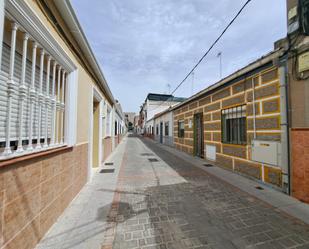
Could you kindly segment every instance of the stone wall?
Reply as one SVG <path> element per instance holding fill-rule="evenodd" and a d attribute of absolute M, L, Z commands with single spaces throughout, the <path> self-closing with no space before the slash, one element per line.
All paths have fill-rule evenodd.
<path fill-rule="evenodd" d="M 194 120 L 194 114 L 199 113 L 203 113 L 204 127 L 204 145 L 214 145 L 216 148 L 216 159 L 218 164 L 225 168 L 250 177 L 281 187 L 282 183 L 281 178 L 281 170 L 279 166 L 267 165 L 251 161 L 251 142 L 254 136 L 254 128 L 253 124 L 254 120 L 253 111 L 253 92 L 252 85 L 254 85 L 256 117 L 256 135 L 257 139 L 281 142 L 280 96 L 278 71 L 277 68 L 270 68 L 259 72 L 245 79 L 242 79 L 209 94 L 203 95 L 174 110 L 174 146 L 178 149 L 191 154 L 193 153 L 194 136 L 193 125 L 190 127 L 189 123 L 193 124 Z M 242 105 L 246 105 L 247 133 L 247 142 L 243 145 L 226 144 L 222 143 L 221 118 L 221 110 Z M 184 138 L 178 138 L 178 120 L 184 120 L 185 126 L 185 134 Z"/>
<path fill-rule="evenodd" d="M 47 155 L 39 156 L 0 167 L 0 247 L 4 249 L 29 248 L 34 248 L 35 246 L 54 223 L 73 199 L 79 192 L 86 182 L 87 178 L 88 144 L 84 144 L 71 148 L 67 148 Z"/>

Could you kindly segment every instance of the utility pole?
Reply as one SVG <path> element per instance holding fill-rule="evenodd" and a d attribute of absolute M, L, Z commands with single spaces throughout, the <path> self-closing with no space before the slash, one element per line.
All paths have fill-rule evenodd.
<path fill-rule="evenodd" d="M 193 95 L 194 91 L 194 70 L 191 74 L 192 76 L 191 89 L 191 97 Z"/>
<path fill-rule="evenodd" d="M 219 64 L 220 62 L 219 66 L 220 80 L 222 77 L 222 52 L 219 52 L 217 55 L 217 56 L 219 59 Z"/>

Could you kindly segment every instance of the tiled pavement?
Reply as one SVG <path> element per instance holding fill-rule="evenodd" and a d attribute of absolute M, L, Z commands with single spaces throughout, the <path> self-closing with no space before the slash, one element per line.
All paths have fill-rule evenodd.
<path fill-rule="evenodd" d="M 203 169 L 198 168 L 196 159 L 175 152 L 168 148 L 145 139 L 134 137 L 126 137 L 108 160 L 115 164 L 111 166 L 104 166 L 95 172 L 91 182 L 87 184 L 36 248 L 41 249 L 92 249 L 109 248 L 120 249 L 140 248 L 144 249 L 167 248 L 181 249 L 186 248 L 213 248 L 217 249 L 242 248 L 309 248 L 309 226 L 279 211 L 279 207 L 286 208 L 299 207 L 299 204 L 293 205 L 293 201 L 275 191 L 275 195 L 265 195 L 275 199 L 277 209 L 267 204 L 221 180 L 212 174 L 220 170 L 216 167 L 207 168 L 208 173 Z M 222 170 L 225 180 L 239 181 L 241 186 L 249 186 L 248 181 L 241 177 L 231 178 L 233 174 Z M 307 218 L 308 213 L 304 207 L 300 206 L 303 213 Z M 159 161 L 150 162 L 151 158 Z"/>
<path fill-rule="evenodd" d="M 152 249 L 157 248 L 214 248 L 218 249 L 241 248 L 263 248 L 267 249 L 276 248 L 309 248 L 309 226 L 221 180 L 213 176 L 172 154 L 146 139 L 132 137 L 128 139 L 118 179 L 117 188 L 109 218 L 109 231 L 106 235 L 103 248 L 125 249 L 134 248 Z M 150 159 L 157 159 L 158 161 L 150 162 Z"/>

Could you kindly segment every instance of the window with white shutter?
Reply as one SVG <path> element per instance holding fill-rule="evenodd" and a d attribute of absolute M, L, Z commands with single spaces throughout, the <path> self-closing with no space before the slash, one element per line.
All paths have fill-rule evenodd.
<path fill-rule="evenodd" d="M 19 24 L 10 16 L 5 17 L 3 44 L 1 44 L 2 54 L 0 68 L 0 146 L 1 160 L 30 153 L 65 145 L 64 134 L 65 114 L 65 98 L 68 74 L 62 65 L 55 58 L 54 54 L 49 52 L 44 46 L 37 41 Z"/>

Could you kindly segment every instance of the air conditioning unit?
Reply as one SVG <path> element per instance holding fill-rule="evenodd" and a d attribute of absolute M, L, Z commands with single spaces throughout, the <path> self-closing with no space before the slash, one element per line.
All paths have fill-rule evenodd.
<path fill-rule="evenodd" d="M 252 143 L 252 160 L 258 162 L 272 165 L 277 166 L 279 166 L 279 160 L 281 148 L 281 144 L 278 142 L 273 141 L 253 140 Z"/>

